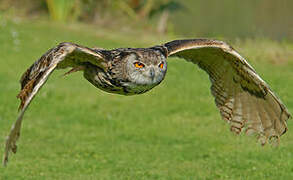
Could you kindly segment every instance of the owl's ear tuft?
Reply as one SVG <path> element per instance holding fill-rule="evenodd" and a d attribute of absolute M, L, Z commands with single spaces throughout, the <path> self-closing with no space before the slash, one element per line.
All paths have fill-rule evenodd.
<path fill-rule="evenodd" d="M 167 47 L 163 46 L 153 46 L 155 47 L 151 47 L 151 49 L 157 50 L 161 52 L 164 56 L 166 59 L 168 55 L 168 51 Z"/>
<path fill-rule="evenodd" d="M 120 53 L 119 51 L 119 56 L 124 57 L 129 56 L 131 54 L 129 52 L 121 51 Z"/>

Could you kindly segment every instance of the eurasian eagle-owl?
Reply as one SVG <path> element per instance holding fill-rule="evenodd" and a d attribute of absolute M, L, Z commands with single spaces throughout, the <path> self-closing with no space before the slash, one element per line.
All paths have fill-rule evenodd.
<path fill-rule="evenodd" d="M 176 40 L 160 45 L 148 48 L 122 48 L 111 50 L 84 47 L 71 43 L 61 43 L 56 47 L 49 50 L 24 73 L 21 79 L 21 91 L 17 97 L 21 99 L 20 110 L 19 115 L 10 132 L 6 140 L 4 157 L 3 161 L 4 165 L 8 162 L 8 156 L 11 151 L 15 153 L 17 148 L 16 142 L 19 137 L 23 115 L 33 98 L 46 81 L 51 73 L 56 69 L 73 68 L 67 74 L 77 71 L 83 71 L 86 79 L 98 88 L 107 92 L 125 95 L 132 95 L 144 93 L 161 83 L 164 78 L 167 71 L 167 63 L 166 59 L 170 56 L 182 58 L 197 65 L 208 73 L 212 84 L 211 89 L 212 94 L 215 98 L 215 102 L 223 119 L 230 123 L 232 131 L 238 134 L 244 130 L 247 134 L 257 133 L 262 144 L 266 143 L 268 139 L 275 137 L 279 142 L 279 137 L 286 132 L 287 128 L 286 122 L 290 115 L 287 109 L 272 91 L 269 87 L 259 76 L 243 57 L 238 54 L 235 50 L 224 42 L 215 40 L 201 39 L 188 39 L 184 40 Z"/>

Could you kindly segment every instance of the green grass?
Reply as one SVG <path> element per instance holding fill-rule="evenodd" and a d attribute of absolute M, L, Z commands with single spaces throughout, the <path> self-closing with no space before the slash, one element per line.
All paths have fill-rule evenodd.
<path fill-rule="evenodd" d="M 220 117 L 209 91 L 210 83 L 206 74 L 193 65 L 180 60 L 172 59 L 169 63 L 167 76 L 163 83 L 150 92 L 139 96 L 126 97 L 102 92 L 83 79 L 82 73 L 76 73 L 64 78 L 59 77 L 65 71 L 56 71 L 32 103 L 24 118 L 22 134 L 18 144 L 18 153 L 11 156 L 9 164 L 6 168 L 0 167 L 0 179 L 183 179 L 291 179 L 293 175 L 293 131 L 292 119 L 288 122 L 289 130 L 281 139 L 280 147 L 276 148 L 269 146 L 261 147 L 253 137 L 242 136 L 236 136 L 229 132 L 229 127 Z M 165 42 L 154 36 L 145 37 L 138 33 L 133 36 L 117 32 L 113 34 L 99 28 L 81 25 L 66 26 L 41 22 L 20 22 L 6 21 L 1 23 L 0 44 L 0 142 L 4 142 L 4 137 L 8 134 L 9 130 L 17 115 L 18 101 L 15 97 L 19 90 L 19 85 L 18 81 L 22 73 L 45 51 L 60 42 L 69 41 L 89 46 L 96 46 L 108 48 L 135 46 L 141 47 Z M 250 61 L 259 73 L 271 86 L 291 111 L 293 110 L 293 58 L 281 52 L 286 49 L 292 50 L 293 44 L 280 44 L 267 41 L 255 41 L 248 43 L 236 43 L 236 48 L 241 50 L 248 59 L 255 59 Z M 263 48 L 269 48 L 280 49 L 279 57 L 287 60 L 281 63 L 273 63 L 262 58 L 262 54 L 249 46 L 257 47 L 257 43 L 261 43 Z M 3 143 L 1 143 L 0 154 L 3 154 Z M 149 40 L 141 41 L 138 37 Z M 263 57 L 269 57 L 264 52 Z"/>

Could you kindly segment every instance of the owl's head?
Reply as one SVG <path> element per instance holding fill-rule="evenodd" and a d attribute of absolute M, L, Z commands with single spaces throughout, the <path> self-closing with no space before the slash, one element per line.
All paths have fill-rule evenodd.
<path fill-rule="evenodd" d="M 151 50 L 140 49 L 140 50 L 136 49 L 136 50 L 128 54 L 125 58 L 126 63 L 125 63 L 127 71 L 128 80 L 134 85 L 141 86 L 148 86 L 153 87 L 157 85 L 164 79 L 167 69 L 167 64 L 165 56 L 161 53 L 159 51 Z"/>

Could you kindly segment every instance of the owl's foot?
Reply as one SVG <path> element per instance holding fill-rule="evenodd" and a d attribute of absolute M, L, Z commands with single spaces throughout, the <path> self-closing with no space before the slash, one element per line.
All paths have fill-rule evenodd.
<path fill-rule="evenodd" d="M 83 66 L 77 66 L 79 67 L 75 67 L 71 69 L 71 70 L 67 72 L 62 75 L 63 77 L 75 72 L 84 70 L 86 68 Z"/>

